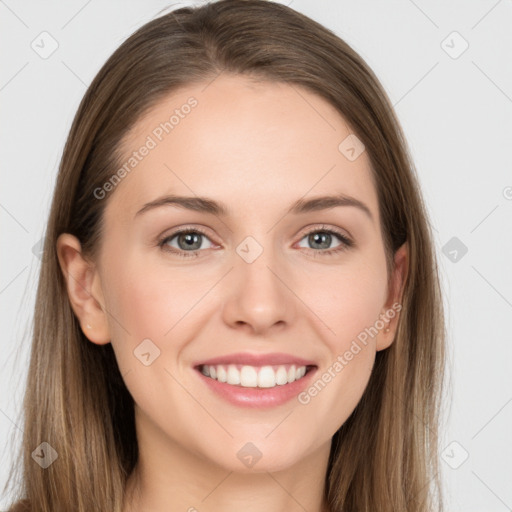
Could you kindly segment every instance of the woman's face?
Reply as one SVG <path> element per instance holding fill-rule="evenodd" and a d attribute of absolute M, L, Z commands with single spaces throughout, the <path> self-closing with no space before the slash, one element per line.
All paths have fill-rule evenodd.
<path fill-rule="evenodd" d="M 111 340 L 123 378 L 135 402 L 139 441 L 154 455 L 184 451 L 233 471 L 277 471 L 329 447 L 332 436 L 354 410 L 369 380 L 376 352 L 391 344 L 397 317 L 392 287 L 388 288 L 385 257 L 376 192 L 371 177 L 369 158 L 340 115 L 327 101 L 295 85 L 250 82 L 247 78 L 221 75 L 210 83 L 192 85 L 170 95 L 141 120 L 124 140 L 125 172 L 119 172 L 105 199 L 98 190 L 95 200 L 106 200 L 103 240 L 96 267 L 98 298 L 105 310 L 106 339 L 100 342 L 98 315 L 88 337 L 98 343 Z M 343 205 L 313 200 L 325 196 L 354 198 Z M 202 370 L 200 365 L 215 359 L 224 363 Z M 305 365 L 309 371 L 293 384 L 293 363 L 299 378 Z M 166 196 L 178 197 L 180 202 L 165 201 Z M 383 331 L 392 315 L 389 334 Z M 192 231 L 179 235 L 176 230 Z"/>

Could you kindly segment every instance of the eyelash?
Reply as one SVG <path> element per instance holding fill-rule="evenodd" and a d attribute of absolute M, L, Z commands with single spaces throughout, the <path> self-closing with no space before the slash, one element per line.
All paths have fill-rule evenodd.
<path fill-rule="evenodd" d="M 313 257 L 321 256 L 333 256 L 346 250 L 353 247 L 354 243 L 350 239 L 340 232 L 331 228 L 320 227 L 312 229 L 304 234 L 301 239 L 313 233 L 325 233 L 333 235 L 339 238 L 341 244 L 337 247 L 333 249 L 321 250 L 316 250 L 310 249 L 313 253 Z M 184 228 L 174 232 L 160 240 L 157 245 L 163 250 L 184 258 L 191 257 L 198 257 L 201 250 L 200 249 L 193 251 L 178 251 L 173 248 L 164 247 L 166 243 L 181 234 L 200 234 L 208 238 L 208 234 L 200 228 Z"/>

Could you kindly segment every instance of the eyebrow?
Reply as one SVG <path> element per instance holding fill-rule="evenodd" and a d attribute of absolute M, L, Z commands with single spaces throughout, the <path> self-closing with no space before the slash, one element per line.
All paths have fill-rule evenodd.
<path fill-rule="evenodd" d="M 209 198 L 196 196 L 193 197 L 172 195 L 166 195 L 147 203 L 136 213 L 135 217 L 154 209 L 165 206 L 175 206 L 194 211 L 211 214 L 218 216 L 228 216 L 229 212 L 229 208 L 221 203 Z M 293 203 L 286 214 L 301 214 L 344 206 L 349 206 L 357 208 L 368 216 L 373 222 L 373 216 L 367 205 L 361 201 L 353 197 L 342 194 L 322 196 L 307 199 L 300 199 Z"/>

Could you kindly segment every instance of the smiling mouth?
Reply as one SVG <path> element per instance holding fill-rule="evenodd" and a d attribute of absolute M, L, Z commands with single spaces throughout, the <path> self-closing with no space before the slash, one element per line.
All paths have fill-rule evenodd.
<path fill-rule="evenodd" d="M 293 364 L 270 365 L 258 366 L 235 364 L 201 365 L 196 367 L 203 375 L 216 381 L 238 387 L 247 388 L 272 388 L 289 384 L 301 379 L 310 371 L 317 367 L 313 365 L 308 365 L 304 366 Z"/>

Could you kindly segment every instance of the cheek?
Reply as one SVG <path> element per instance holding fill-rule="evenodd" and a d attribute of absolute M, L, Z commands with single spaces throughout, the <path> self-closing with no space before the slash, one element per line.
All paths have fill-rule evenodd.
<path fill-rule="evenodd" d="M 333 270 L 321 280 L 316 282 L 325 282 L 325 286 L 309 287 L 308 299 L 318 317 L 332 330 L 327 338 L 331 349 L 338 353 L 345 350 L 347 345 L 363 331 L 373 325 L 378 318 L 386 299 L 387 284 L 385 267 L 383 262 L 376 261 L 372 264 L 360 263 Z"/>
<path fill-rule="evenodd" d="M 174 354 L 179 351 L 180 338 L 175 335 L 183 330 L 183 326 L 187 324 L 187 314 L 191 312 L 197 302 L 206 291 L 186 272 L 169 268 L 164 265 L 148 265 L 143 259 L 132 255 L 116 265 L 111 265 L 106 273 L 106 289 L 108 293 L 108 308 L 112 313 L 108 320 L 112 335 L 112 343 L 119 357 L 123 359 L 123 353 L 131 353 L 145 339 L 151 339 L 163 353 L 172 339 Z"/>
<path fill-rule="evenodd" d="M 327 290 L 316 288 L 311 297 L 311 304 L 315 304 L 315 312 L 332 331 L 327 331 L 322 340 L 326 350 L 322 359 L 322 365 L 311 385 L 299 398 L 299 402 L 305 406 L 308 418 L 325 418 L 324 430 L 331 435 L 346 421 L 359 402 L 369 381 L 374 364 L 376 351 L 375 344 L 376 336 L 372 330 L 381 313 L 386 290 L 386 276 L 379 271 L 378 265 L 347 271 L 333 272 Z M 310 425 L 314 432 L 314 421 Z"/>
<path fill-rule="evenodd" d="M 305 392 L 302 403 L 312 402 L 316 417 L 324 415 L 328 419 L 331 430 L 335 430 L 344 423 L 359 401 L 368 383 L 375 359 L 375 324 L 378 319 L 385 301 L 387 289 L 387 277 L 384 256 L 375 251 L 372 259 L 361 259 L 353 264 L 332 272 L 328 280 L 329 285 L 327 289 L 316 288 L 311 300 L 319 309 L 315 310 L 322 319 L 334 332 L 328 332 L 323 339 L 328 349 L 328 357 L 323 362 L 323 368 L 318 373 L 314 386 Z"/>
<path fill-rule="evenodd" d="M 187 321 L 193 322 L 193 306 L 206 291 L 197 288 L 187 274 L 163 265 L 148 265 L 146 261 L 132 253 L 119 264 L 109 266 L 106 275 L 106 285 L 110 305 L 109 326 L 112 334 L 111 341 L 122 376 L 130 393 L 141 409 L 151 416 L 157 411 L 164 416 L 176 414 L 165 408 L 180 402 L 187 403 L 189 398 L 171 377 L 170 373 L 174 375 L 175 362 L 179 359 L 182 350 L 190 338 Z"/>

